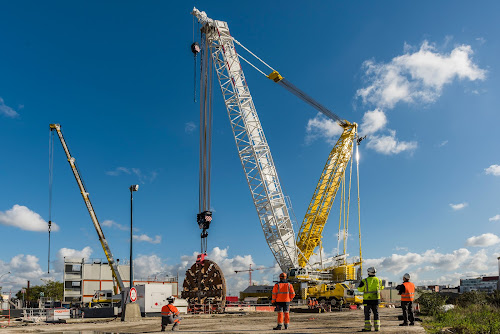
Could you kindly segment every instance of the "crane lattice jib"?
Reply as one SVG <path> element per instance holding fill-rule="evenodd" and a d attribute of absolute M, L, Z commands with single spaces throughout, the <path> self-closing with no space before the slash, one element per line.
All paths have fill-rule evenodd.
<path fill-rule="evenodd" d="M 226 22 L 208 19 L 206 15 L 202 17 L 200 11 L 194 10 L 193 15 L 197 16 L 204 25 L 202 29 L 206 36 L 224 99 L 236 144 L 238 152 L 264 234 L 266 240 L 281 269 L 285 271 L 297 266 L 297 252 L 293 227 L 274 163 L 246 81 Z"/>
<path fill-rule="evenodd" d="M 89 194 L 86 190 L 75 163 L 75 158 L 71 156 L 69 149 L 65 141 L 59 124 L 50 124 L 51 131 L 56 130 L 74 175 L 88 211 L 97 233 L 112 272 L 112 274 L 118 285 L 119 290 L 123 292 L 124 284 L 118 269 L 116 262 L 115 262 L 109 246 L 99 223 L 96 215 L 89 198 Z"/>
<path fill-rule="evenodd" d="M 305 267 L 315 248 L 319 245 L 324 227 L 327 221 L 329 213 L 342 180 L 348 163 L 351 158 L 357 131 L 357 124 L 345 121 L 346 123 L 342 134 L 332 150 L 331 151 L 320 178 L 311 201 L 307 210 L 297 237 L 297 246 L 300 251 L 298 263 L 301 267 Z"/>

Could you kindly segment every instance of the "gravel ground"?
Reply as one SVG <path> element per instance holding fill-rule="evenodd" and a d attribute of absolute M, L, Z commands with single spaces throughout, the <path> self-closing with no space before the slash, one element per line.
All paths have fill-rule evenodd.
<path fill-rule="evenodd" d="M 158 333 L 160 329 L 160 317 L 155 318 L 144 318 L 140 321 L 134 322 L 122 322 L 118 319 L 73 319 L 65 324 L 26 324 L 22 325 L 18 322 L 13 322 L 12 327 L 0 328 L 0 334 L 15 333 L 56 333 L 60 334 L 137 333 Z M 276 313 L 264 312 L 260 313 L 207 315 L 184 315 L 180 327 L 180 332 L 197 333 L 277 333 L 271 329 L 276 325 Z M 346 310 L 341 312 L 322 313 L 318 314 L 304 313 L 291 313 L 291 321 L 290 328 L 285 332 L 294 333 L 356 333 L 364 326 L 363 310 Z M 400 327 L 397 316 L 401 314 L 401 309 L 380 308 L 381 320 L 381 333 L 425 333 L 424 328 L 417 322 L 415 326 L 407 327 Z M 166 330 L 170 331 L 171 325 Z"/>

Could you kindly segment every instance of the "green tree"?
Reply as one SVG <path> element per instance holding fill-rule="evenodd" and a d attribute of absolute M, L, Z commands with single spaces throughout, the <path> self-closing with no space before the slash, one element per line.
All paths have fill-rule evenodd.
<path fill-rule="evenodd" d="M 44 283 L 43 285 L 39 285 L 31 286 L 29 290 L 25 287 L 26 293 L 24 296 L 24 300 L 28 302 L 36 302 L 40 297 L 40 293 L 43 292 L 44 296 L 49 298 L 53 300 L 63 300 L 63 283 L 57 281 L 41 279 Z M 19 290 L 16 294 L 17 298 L 23 300 L 23 294 Z"/>
<path fill-rule="evenodd" d="M 435 315 L 441 312 L 442 306 L 445 305 L 447 298 L 444 296 L 436 292 L 423 292 L 420 296 L 416 301 L 420 304 L 423 314 L 430 315 Z"/>

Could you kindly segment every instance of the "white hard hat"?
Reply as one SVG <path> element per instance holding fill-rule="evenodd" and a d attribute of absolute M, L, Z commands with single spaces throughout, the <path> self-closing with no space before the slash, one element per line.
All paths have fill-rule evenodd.
<path fill-rule="evenodd" d="M 173 303 L 175 299 L 173 296 L 171 296 L 167 298 L 167 300 L 169 303 Z"/>
<path fill-rule="evenodd" d="M 367 270 L 368 274 L 371 275 L 372 275 L 376 274 L 376 269 L 373 267 L 369 267 Z"/>
<path fill-rule="evenodd" d="M 403 279 L 409 280 L 410 278 L 410 274 L 409 273 L 405 273 L 403 276 Z"/>

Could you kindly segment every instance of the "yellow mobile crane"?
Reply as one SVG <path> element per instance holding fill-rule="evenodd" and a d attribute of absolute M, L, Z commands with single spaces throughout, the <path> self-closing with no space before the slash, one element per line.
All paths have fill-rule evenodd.
<path fill-rule="evenodd" d="M 66 155 L 71 168 L 90 216 L 97 233 L 112 272 L 112 275 L 117 284 L 118 291 L 114 291 L 115 294 L 124 291 L 124 284 L 118 269 L 117 264 L 114 259 L 107 241 L 102 230 L 92 205 L 89 196 L 89 194 L 86 190 L 77 167 L 75 158 L 71 156 L 69 149 L 65 141 L 59 124 L 50 124 L 50 128 L 51 132 L 55 130 L 57 133 Z"/>

